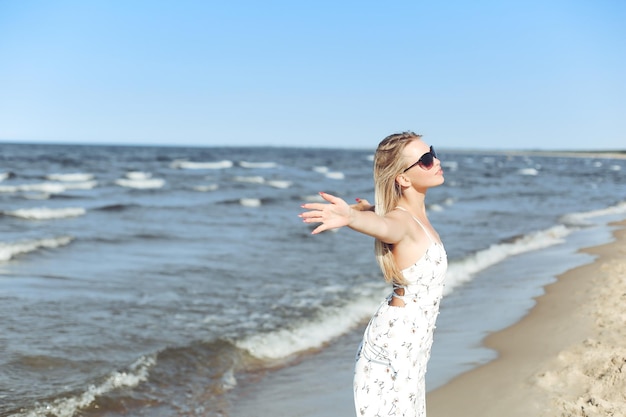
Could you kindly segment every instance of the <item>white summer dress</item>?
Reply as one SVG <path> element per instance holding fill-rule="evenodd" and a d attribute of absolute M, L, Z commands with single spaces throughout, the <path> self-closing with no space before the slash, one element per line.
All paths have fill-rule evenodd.
<path fill-rule="evenodd" d="M 364 333 L 363 339 L 357 353 L 354 380 L 354 398 L 357 416 L 378 417 L 388 416 L 421 417 L 426 416 L 425 403 L 425 374 L 432 344 L 436 320 L 443 291 L 444 279 L 447 268 L 447 256 L 443 245 L 433 238 L 419 220 L 413 217 L 426 233 L 431 243 L 424 255 L 414 264 L 401 272 L 409 285 L 401 286 L 394 284 L 394 288 L 404 288 L 404 296 L 399 296 L 393 291 L 382 303 L 370 321 Z M 405 302 L 405 307 L 388 305 L 394 296 Z"/>

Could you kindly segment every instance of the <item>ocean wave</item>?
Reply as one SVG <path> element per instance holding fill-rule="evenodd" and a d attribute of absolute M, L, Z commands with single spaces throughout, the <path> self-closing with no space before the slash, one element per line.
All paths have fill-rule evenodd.
<path fill-rule="evenodd" d="M 152 173 L 143 171 L 130 171 L 125 174 L 126 179 L 127 178 L 133 180 L 146 180 L 152 177 Z"/>
<path fill-rule="evenodd" d="M 14 415 L 11 417 L 44 417 L 52 415 L 59 417 L 71 417 L 75 415 L 82 409 L 86 408 L 96 401 L 96 398 L 120 388 L 132 388 L 147 380 L 150 369 L 156 364 L 156 358 L 153 356 L 144 356 L 131 365 L 127 371 L 112 372 L 105 380 L 98 384 L 89 386 L 86 391 L 75 395 L 63 398 L 59 398 L 47 403 L 39 404 L 35 408 Z"/>
<path fill-rule="evenodd" d="M 262 200 L 257 198 L 242 198 L 239 200 L 239 204 L 246 207 L 258 207 L 262 205 Z"/>
<path fill-rule="evenodd" d="M 74 239 L 69 236 L 59 236 L 59 237 L 39 239 L 35 240 L 27 240 L 11 243 L 0 243 L 0 261 L 6 262 L 18 255 L 24 254 L 36 251 L 42 248 L 52 249 L 67 245 Z"/>
<path fill-rule="evenodd" d="M 58 183 L 47 182 L 45 183 L 27 184 L 0 186 L 0 192 L 7 193 L 30 192 L 39 192 L 51 194 L 60 193 L 64 192 L 66 189 L 62 184 Z"/>
<path fill-rule="evenodd" d="M 326 177 L 332 179 L 340 180 L 345 178 L 345 174 L 343 172 L 335 171 L 329 171 L 325 173 L 325 175 Z"/>
<path fill-rule="evenodd" d="M 98 183 L 96 182 L 98 181 L 81 181 L 67 182 L 62 184 L 66 191 L 67 190 L 83 189 L 82 190 L 92 189 L 96 187 Z"/>
<path fill-rule="evenodd" d="M 122 211 L 133 208 L 142 207 L 138 204 L 110 204 L 112 205 L 107 205 L 96 208 L 95 210 L 102 211 L 108 211 L 117 212 Z"/>
<path fill-rule="evenodd" d="M 148 172 L 140 171 L 130 171 L 125 174 L 126 177 L 115 180 L 116 184 L 123 187 L 137 189 L 156 189 L 161 188 L 165 185 L 165 180 L 157 178 L 152 178 L 152 173 Z"/>
<path fill-rule="evenodd" d="M 68 182 L 85 182 L 93 180 L 94 175 L 89 173 L 55 173 L 46 175 L 46 179 L 55 181 Z"/>
<path fill-rule="evenodd" d="M 0 182 L 13 177 L 16 176 L 11 172 L 4 172 L 0 173 Z"/>
<path fill-rule="evenodd" d="M 38 208 L 20 209 L 12 211 L 4 211 L 0 212 L 4 215 L 6 215 L 31 220 L 47 220 L 68 218 L 81 216 L 87 213 L 84 208 L 73 207 L 75 208 L 65 208 L 53 209 L 45 207 L 36 207 Z"/>
<path fill-rule="evenodd" d="M 217 190 L 219 188 L 218 184 L 210 184 L 206 185 L 199 185 L 191 187 L 196 191 L 203 192 L 209 192 Z"/>
<path fill-rule="evenodd" d="M 225 160 L 212 162 L 194 162 L 183 160 L 174 160 L 170 165 L 171 168 L 178 169 L 225 169 L 233 167 L 233 162 L 229 160 Z"/>
<path fill-rule="evenodd" d="M 22 197 L 29 200 L 47 200 L 51 198 L 51 194 L 47 193 L 23 193 Z"/>
<path fill-rule="evenodd" d="M 536 176 L 540 173 L 539 172 L 536 168 L 523 168 L 521 169 L 517 170 L 518 174 L 526 176 Z"/>
<path fill-rule="evenodd" d="M 257 168 L 266 169 L 278 167 L 276 162 L 255 162 L 241 161 L 240 160 L 239 165 L 244 168 Z"/>
<path fill-rule="evenodd" d="M 123 187 L 135 189 L 155 189 L 162 188 L 165 184 L 165 180 L 156 178 L 138 179 L 123 178 L 115 180 L 116 184 Z"/>
<path fill-rule="evenodd" d="M 67 182 L 63 183 L 57 182 L 49 182 L 4 186 L 0 186 L 0 192 L 8 193 L 29 192 L 38 192 L 48 194 L 59 194 L 71 189 L 91 189 L 97 187 L 97 181 L 78 181 L 76 182 Z"/>
<path fill-rule="evenodd" d="M 245 338 L 235 341 L 237 347 L 246 351 L 256 358 L 264 360 L 273 360 L 287 358 L 301 352 L 322 347 L 323 345 L 353 329 L 370 316 L 377 306 L 384 298 L 384 293 L 367 296 L 363 296 L 353 301 L 347 301 L 343 307 L 328 308 L 322 311 L 314 318 L 294 323 L 288 328 L 283 328 L 267 333 L 255 334 Z"/>
<path fill-rule="evenodd" d="M 232 181 L 246 183 L 263 184 L 265 181 L 264 177 L 260 176 L 235 176 Z"/>
<path fill-rule="evenodd" d="M 557 225 L 548 229 L 528 234 L 520 237 L 510 242 L 501 243 L 492 245 L 488 248 L 477 252 L 458 261 L 452 262 L 449 266 L 446 277 L 446 293 L 450 292 L 456 287 L 470 280 L 477 273 L 504 260 L 509 257 L 551 246 L 561 243 L 566 236 L 573 231 L 564 225 Z"/>
<path fill-rule="evenodd" d="M 19 187 L 14 185 L 0 185 L 0 193 L 7 193 L 7 194 L 11 193 L 15 193 L 19 192 Z"/>
<path fill-rule="evenodd" d="M 622 214 L 626 213 L 626 200 L 613 206 L 586 212 L 579 212 L 567 214 L 561 217 L 560 221 L 567 225 L 576 226 L 587 226 L 591 223 L 588 220 L 592 218 L 605 216 L 610 215 L 618 214 Z"/>
<path fill-rule="evenodd" d="M 269 180 L 268 179 L 267 184 L 268 185 L 275 188 L 284 189 L 288 188 L 292 185 L 292 181 L 282 180 Z"/>
<path fill-rule="evenodd" d="M 284 189 L 288 188 L 292 185 L 292 181 L 280 180 L 267 180 L 261 176 L 234 176 L 233 181 L 237 182 L 255 184 L 262 184 L 270 186 L 276 188 Z"/>

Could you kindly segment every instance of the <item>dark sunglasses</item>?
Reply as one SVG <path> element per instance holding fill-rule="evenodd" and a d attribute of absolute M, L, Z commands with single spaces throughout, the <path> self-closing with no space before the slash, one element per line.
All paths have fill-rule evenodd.
<path fill-rule="evenodd" d="M 402 172 L 404 173 L 417 165 L 418 165 L 423 169 L 427 170 L 431 169 L 434 165 L 434 159 L 437 158 L 436 152 L 432 146 L 430 146 L 430 150 L 426 153 L 421 156 L 418 161 L 411 165 Z"/>

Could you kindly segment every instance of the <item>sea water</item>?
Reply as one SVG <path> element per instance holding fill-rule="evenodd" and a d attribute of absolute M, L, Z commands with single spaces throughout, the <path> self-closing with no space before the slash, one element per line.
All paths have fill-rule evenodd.
<path fill-rule="evenodd" d="M 312 227 L 298 219 L 303 201 L 320 201 L 319 190 L 335 194 L 350 202 L 359 197 L 373 201 L 372 149 L 122 147 L 0 144 L 0 397 L 0 416 L 171 415 L 228 416 L 240 380 L 291 365 L 363 326 L 388 290 L 374 261 L 372 240 L 347 229 L 311 236 Z M 443 342 L 441 350 L 434 349 L 428 376 L 435 385 L 486 359 L 492 354 L 475 349 L 484 335 L 464 323 L 478 306 L 506 299 L 512 320 L 526 312 L 553 267 L 563 269 L 580 261 L 557 255 L 560 248 L 600 241 L 594 230 L 607 218 L 626 214 L 626 160 L 589 157 L 573 158 L 442 149 L 440 153 L 447 183 L 427 193 L 429 216 L 445 243 L 450 265 L 436 339 Z M 522 257 L 543 252 L 556 254 L 547 259 L 533 256 L 534 271 Z M 454 353 L 444 346 L 456 346 Z"/>

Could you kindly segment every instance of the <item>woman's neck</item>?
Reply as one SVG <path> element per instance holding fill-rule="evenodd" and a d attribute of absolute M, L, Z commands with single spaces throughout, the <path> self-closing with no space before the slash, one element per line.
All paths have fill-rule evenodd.
<path fill-rule="evenodd" d="M 407 192 L 400 198 L 397 205 L 403 207 L 411 212 L 415 216 L 424 218 L 426 217 L 425 194 L 414 192 Z"/>

